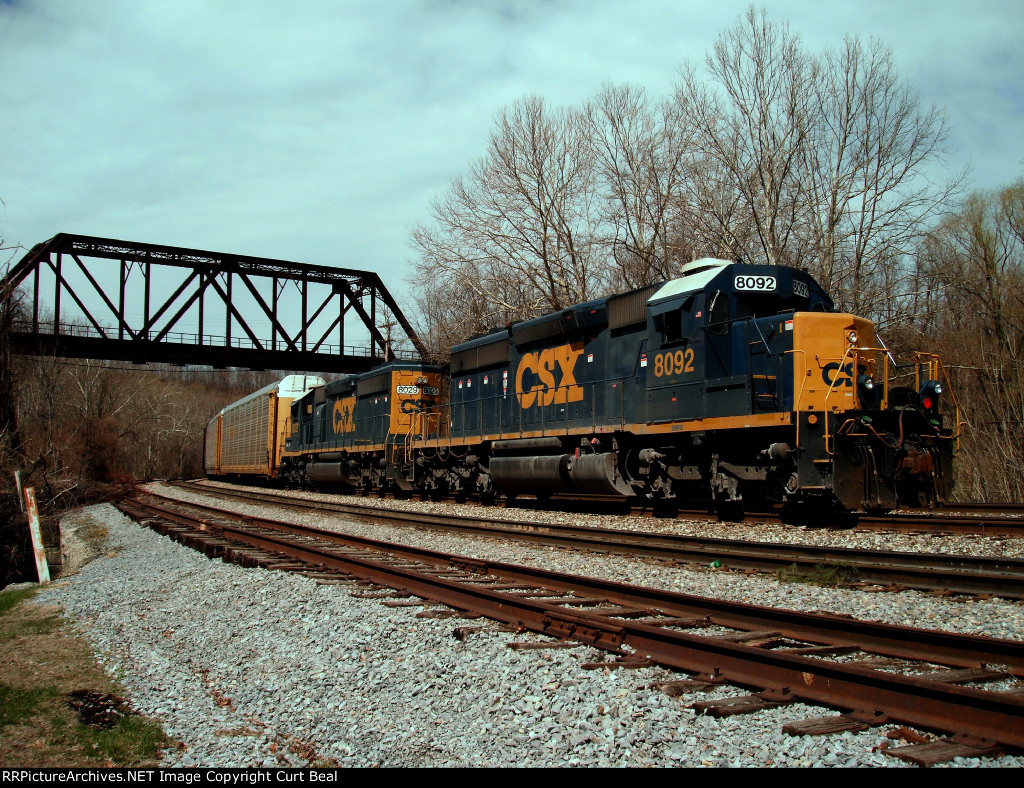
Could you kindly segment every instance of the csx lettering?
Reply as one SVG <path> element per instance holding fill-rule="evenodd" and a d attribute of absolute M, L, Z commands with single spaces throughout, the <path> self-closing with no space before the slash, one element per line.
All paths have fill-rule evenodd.
<path fill-rule="evenodd" d="M 823 369 L 822 377 L 824 382 L 831 387 L 832 386 L 852 387 L 852 379 L 853 375 L 852 362 L 840 367 L 839 362 L 833 362 L 826 365 Z"/>
<path fill-rule="evenodd" d="M 414 413 L 421 410 L 425 410 L 433 405 L 432 401 L 424 399 L 406 399 L 401 401 L 400 410 L 404 413 Z"/>
<path fill-rule="evenodd" d="M 523 356 L 519 364 L 516 375 L 516 394 L 522 409 L 528 409 L 539 403 L 543 406 L 583 401 L 584 395 L 583 388 L 576 383 L 574 369 L 579 356 L 583 353 L 583 343 L 577 342 L 553 348 L 549 348 L 536 353 L 528 353 Z M 556 385 L 555 375 L 557 369 L 559 376 L 559 380 Z M 531 375 L 536 380 L 531 380 L 527 375 Z"/>
<path fill-rule="evenodd" d="M 353 431 L 355 427 L 352 415 L 355 399 L 349 398 L 335 401 L 333 406 L 332 417 L 333 430 L 335 434 L 342 434 Z"/>
<path fill-rule="evenodd" d="M 669 376 L 675 374 L 693 373 L 695 352 L 691 347 L 684 350 L 680 350 L 655 355 L 654 372 L 655 377 Z"/>

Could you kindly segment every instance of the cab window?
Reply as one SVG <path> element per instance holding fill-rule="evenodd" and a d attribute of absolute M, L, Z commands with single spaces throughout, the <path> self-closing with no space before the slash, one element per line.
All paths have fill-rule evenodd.
<path fill-rule="evenodd" d="M 655 326 L 661 336 L 661 342 L 662 346 L 678 343 L 688 339 L 692 329 L 692 311 L 695 297 L 690 296 L 678 308 L 655 317 Z"/>
<path fill-rule="evenodd" d="M 721 291 L 716 291 L 711 298 L 708 309 L 708 317 L 709 331 L 713 334 L 723 335 L 729 332 L 730 309 L 729 304 L 729 297 Z"/>

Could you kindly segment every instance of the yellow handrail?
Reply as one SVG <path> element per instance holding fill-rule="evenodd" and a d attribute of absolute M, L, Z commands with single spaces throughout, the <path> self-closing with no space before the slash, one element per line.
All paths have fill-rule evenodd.
<path fill-rule="evenodd" d="M 919 391 L 923 382 L 920 378 L 922 360 L 926 359 L 925 363 L 928 370 L 928 380 L 940 380 L 940 373 L 954 405 L 954 418 L 956 426 L 953 431 L 953 436 L 956 441 L 955 453 L 959 453 L 961 433 L 968 424 L 960 420 L 960 407 L 948 374 L 940 358 L 937 354 L 915 350 L 915 384 Z"/>
<path fill-rule="evenodd" d="M 793 408 L 796 415 L 796 432 L 795 437 L 796 449 L 800 449 L 800 405 L 806 384 L 807 374 L 801 374 L 801 384 L 799 393 L 796 397 Z M 800 353 L 805 357 L 803 369 L 806 370 L 806 352 L 802 349 L 785 350 L 783 355 Z M 794 362 L 794 373 L 796 368 Z"/>
<path fill-rule="evenodd" d="M 885 347 L 862 346 L 852 346 L 847 348 L 839 362 L 840 371 L 844 368 L 846 358 L 850 357 L 854 360 L 850 368 L 855 371 L 851 375 L 850 384 L 859 403 L 860 398 L 857 388 L 857 358 L 860 353 L 881 353 L 883 369 L 879 378 L 884 381 L 883 394 L 879 407 L 883 410 L 887 408 L 889 393 L 889 358 L 888 351 Z M 832 434 L 829 427 L 827 414 L 825 420 L 825 446 L 827 454 L 832 455 L 831 442 Z M 835 388 L 838 378 L 834 376 L 825 397 L 825 413 L 828 414 L 828 402 Z"/>

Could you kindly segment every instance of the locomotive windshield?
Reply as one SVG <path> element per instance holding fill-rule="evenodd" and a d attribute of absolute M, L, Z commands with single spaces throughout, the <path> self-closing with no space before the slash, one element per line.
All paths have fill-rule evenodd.
<path fill-rule="evenodd" d="M 736 319 L 760 318 L 799 311 L 808 311 L 808 299 L 794 296 L 782 296 L 775 294 L 744 294 L 736 294 Z"/>

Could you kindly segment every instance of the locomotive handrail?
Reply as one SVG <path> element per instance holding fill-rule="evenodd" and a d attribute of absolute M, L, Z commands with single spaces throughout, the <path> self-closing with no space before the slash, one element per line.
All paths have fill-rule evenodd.
<path fill-rule="evenodd" d="M 826 453 L 830 456 L 834 456 L 832 444 L 833 434 L 830 427 L 830 421 L 828 417 L 828 404 L 836 385 L 841 378 L 834 376 L 825 395 L 824 422 L 824 446 Z M 847 348 L 839 362 L 840 370 L 845 367 L 846 358 L 851 357 L 854 361 L 853 369 L 856 370 L 856 360 L 859 352 L 876 352 L 880 351 L 887 352 L 886 348 L 864 346 L 864 347 L 851 346 Z M 860 398 L 856 386 L 857 374 L 852 374 L 849 383 L 852 387 L 858 406 Z M 883 355 L 883 379 L 888 381 L 888 359 Z M 888 385 L 883 391 L 883 399 L 881 405 L 884 409 L 888 396 Z"/>
<path fill-rule="evenodd" d="M 801 383 L 800 390 L 796 397 L 794 404 L 794 411 L 797 415 L 795 420 L 796 424 L 795 439 L 796 444 L 795 449 L 800 449 L 800 420 L 799 415 L 802 398 L 806 384 L 807 376 L 801 375 Z M 783 352 L 783 356 L 790 354 L 794 354 L 799 353 L 804 356 L 804 368 L 806 368 L 806 351 L 803 349 L 788 350 Z"/>
<path fill-rule="evenodd" d="M 915 351 L 915 388 L 919 391 L 922 384 L 920 375 L 922 359 L 927 359 L 925 363 L 928 369 L 929 379 L 937 379 L 940 371 L 946 384 L 953 402 L 955 427 L 952 431 L 952 436 L 955 440 L 956 452 L 959 453 L 960 436 L 967 423 L 960 420 L 960 408 L 947 372 L 938 354 Z M 891 356 L 887 348 L 866 346 L 862 347 L 848 347 L 839 362 L 840 368 L 844 367 L 847 356 L 856 359 L 858 353 L 883 351 L 882 361 L 883 371 L 881 378 L 886 382 L 880 407 L 885 410 L 888 400 L 889 361 Z M 828 402 L 839 380 L 836 376 L 830 384 L 825 396 L 826 410 L 824 441 L 825 452 L 831 456 L 834 455 L 832 444 L 833 435 L 827 415 Z M 855 395 L 856 395 L 855 375 L 853 382 Z"/>
<path fill-rule="evenodd" d="M 915 350 L 915 384 L 919 392 L 922 384 L 920 380 L 921 359 L 926 357 L 930 379 L 938 380 L 937 370 L 941 372 L 954 406 L 954 417 L 956 425 L 953 431 L 953 437 L 955 441 L 955 454 L 959 453 L 961 433 L 968 423 L 960 421 L 960 408 L 949 376 L 941 359 L 937 354 Z"/>

